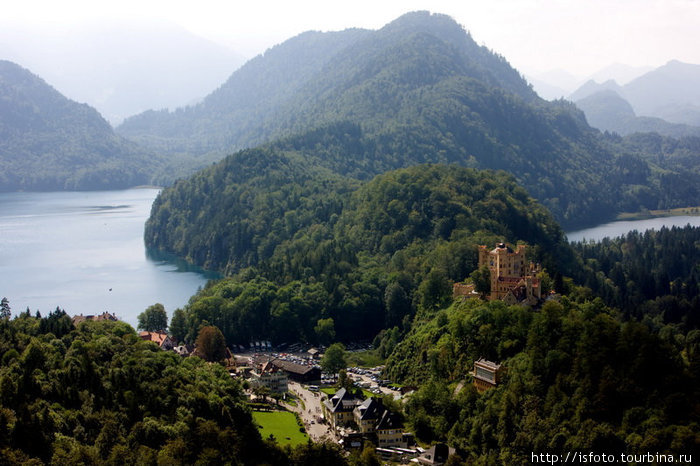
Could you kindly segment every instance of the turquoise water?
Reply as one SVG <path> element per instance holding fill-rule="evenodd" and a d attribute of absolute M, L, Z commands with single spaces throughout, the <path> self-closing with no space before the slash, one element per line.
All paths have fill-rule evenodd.
<path fill-rule="evenodd" d="M 565 233 L 570 242 L 575 242 L 584 240 L 600 240 L 606 237 L 615 237 L 624 235 L 630 231 L 635 230 L 642 232 L 651 229 L 658 230 L 664 226 L 669 227 L 676 226 L 683 227 L 689 224 L 692 226 L 700 226 L 700 216 L 674 216 L 670 217 L 662 217 L 649 219 L 629 221 L 620 221 L 612 222 L 586 229 Z"/>
<path fill-rule="evenodd" d="M 170 317 L 175 309 L 186 304 L 189 298 L 214 275 L 162 256 L 147 252 L 143 240 L 144 225 L 158 190 L 147 188 L 118 191 L 27 193 L 0 193 L 0 297 L 7 297 L 15 315 L 29 307 L 33 314 L 38 310 L 44 315 L 59 306 L 71 315 L 79 314 L 114 313 L 123 320 L 135 326 L 138 314 L 151 304 L 163 303 Z"/>

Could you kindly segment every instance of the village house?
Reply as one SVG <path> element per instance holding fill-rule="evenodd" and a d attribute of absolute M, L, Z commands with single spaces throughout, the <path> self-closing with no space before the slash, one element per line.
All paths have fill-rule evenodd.
<path fill-rule="evenodd" d="M 403 433 L 403 424 L 400 416 L 386 408 L 379 397 L 371 397 L 362 401 L 342 387 L 337 392 L 322 403 L 322 408 L 324 416 L 328 421 L 332 429 L 338 431 L 342 427 L 350 427 L 358 429 L 355 433 L 361 435 L 363 440 L 371 442 L 381 448 L 398 448 L 407 446 L 411 436 Z M 349 433 L 344 430 L 344 435 L 349 438 Z"/>
<path fill-rule="evenodd" d="M 343 387 L 332 396 L 322 402 L 321 406 L 324 416 L 328 421 L 332 429 L 336 430 L 340 427 L 347 426 L 350 422 L 354 420 L 353 412 L 355 408 L 361 401 Z"/>
<path fill-rule="evenodd" d="M 287 374 L 281 369 L 274 364 L 274 361 L 270 360 L 250 373 L 251 378 L 250 381 L 252 386 L 261 386 L 266 387 L 273 393 L 277 393 L 282 394 L 288 392 L 288 381 Z"/>
<path fill-rule="evenodd" d="M 482 393 L 488 389 L 496 387 L 500 381 L 503 370 L 502 365 L 483 359 L 479 359 L 474 364 L 474 369 L 472 373 L 474 380 L 474 385 L 479 393 Z"/>
<path fill-rule="evenodd" d="M 502 300 L 509 304 L 524 303 L 532 305 L 537 304 L 541 298 L 540 279 L 536 276 L 540 271 L 540 266 L 525 260 L 526 245 L 518 245 L 515 251 L 504 243 L 498 243 L 494 249 L 490 250 L 485 246 L 479 246 L 479 268 L 487 266 L 490 272 L 490 300 Z"/>
<path fill-rule="evenodd" d="M 317 348 L 313 347 L 311 347 L 311 348 L 307 350 L 308 357 L 314 360 L 316 360 L 320 359 L 321 354 L 319 350 Z"/>
<path fill-rule="evenodd" d="M 162 349 L 166 350 L 170 350 L 174 349 L 177 344 L 173 338 L 165 333 L 157 332 L 139 331 L 139 337 L 143 340 L 147 341 L 151 341 L 155 343 Z"/>
<path fill-rule="evenodd" d="M 380 398 L 370 397 L 355 407 L 353 411 L 353 417 L 361 434 L 370 434 L 375 433 L 377 424 L 379 421 L 382 415 L 386 410 Z"/>
<path fill-rule="evenodd" d="M 313 365 L 306 365 L 280 359 L 274 359 L 273 362 L 277 367 L 286 372 L 288 378 L 300 383 L 309 383 L 321 380 L 321 371 L 320 367 Z"/>
<path fill-rule="evenodd" d="M 192 345 L 180 345 L 174 347 L 173 350 L 175 353 L 183 357 L 187 357 L 191 355 L 194 351 L 194 346 Z"/>
<path fill-rule="evenodd" d="M 403 424 L 399 415 L 388 410 L 385 410 L 382 414 L 375 428 L 377 437 L 378 445 L 381 448 L 395 447 L 405 445 L 403 429 Z"/>

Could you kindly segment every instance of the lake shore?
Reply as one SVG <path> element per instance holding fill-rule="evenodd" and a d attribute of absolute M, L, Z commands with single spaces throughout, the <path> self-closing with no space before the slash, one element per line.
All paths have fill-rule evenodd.
<path fill-rule="evenodd" d="M 648 210 L 637 212 L 633 212 L 621 213 L 616 217 L 616 221 L 622 221 L 643 220 L 662 217 L 685 216 L 700 216 L 700 206 L 694 206 L 690 207 L 687 207 L 671 209 L 655 210 Z"/>
<path fill-rule="evenodd" d="M 615 237 L 624 235 L 634 230 L 642 232 L 651 229 L 657 230 L 664 227 L 683 227 L 687 225 L 700 227 L 700 215 L 678 215 L 667 215 L 651 217 L 647 218 L 618 220 L 600 225 L 590 228 L 579 230 L 566 232 L 567 239 L 571 242 L 587 240 L 598 241 L 606 237 Z"/>

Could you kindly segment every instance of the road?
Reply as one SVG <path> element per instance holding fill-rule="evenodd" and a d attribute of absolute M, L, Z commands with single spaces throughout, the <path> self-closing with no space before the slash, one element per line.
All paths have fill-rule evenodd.
<path fill-rule="evenodd" d="M 296 406 L 287 405 L 290 410 L 299 414 L 306 429 L 307 433 L 313 441 L 318 441 L 326 438 L 334 440 L 333 435 L 328 425 L 320 422 L 322 415 L 321 407 L 322 393 L 309 391 L 300 384 L 296 382 L 290 381 L 287 388 L 298 398 L 303 402 L 304 406 L 302 407 L 301 403 Z"/>

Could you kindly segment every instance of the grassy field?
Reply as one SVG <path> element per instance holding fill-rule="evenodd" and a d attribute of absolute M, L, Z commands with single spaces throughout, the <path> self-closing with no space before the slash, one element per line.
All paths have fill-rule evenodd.
<path fill-rule="evenodd" d="M 300 432 L 300 428 L 293 413 L 285 411 L 267 412 L 252 412 L 255 423 L 259 426 L 262 438 L 267 439 L 272 433 L 279 445 L 289 445 L 293 446 L 306 443 L 309 437 L 304 433 Z"/>
<path fill-rule="evenodd" d="M 379 356 L 378 350 L 374 349 L 368 350 L 350 352 L 346 352 L 345 356 L 348 366 L 371 367 L 377 366 L 385 363 L 385 360 Z"/>

